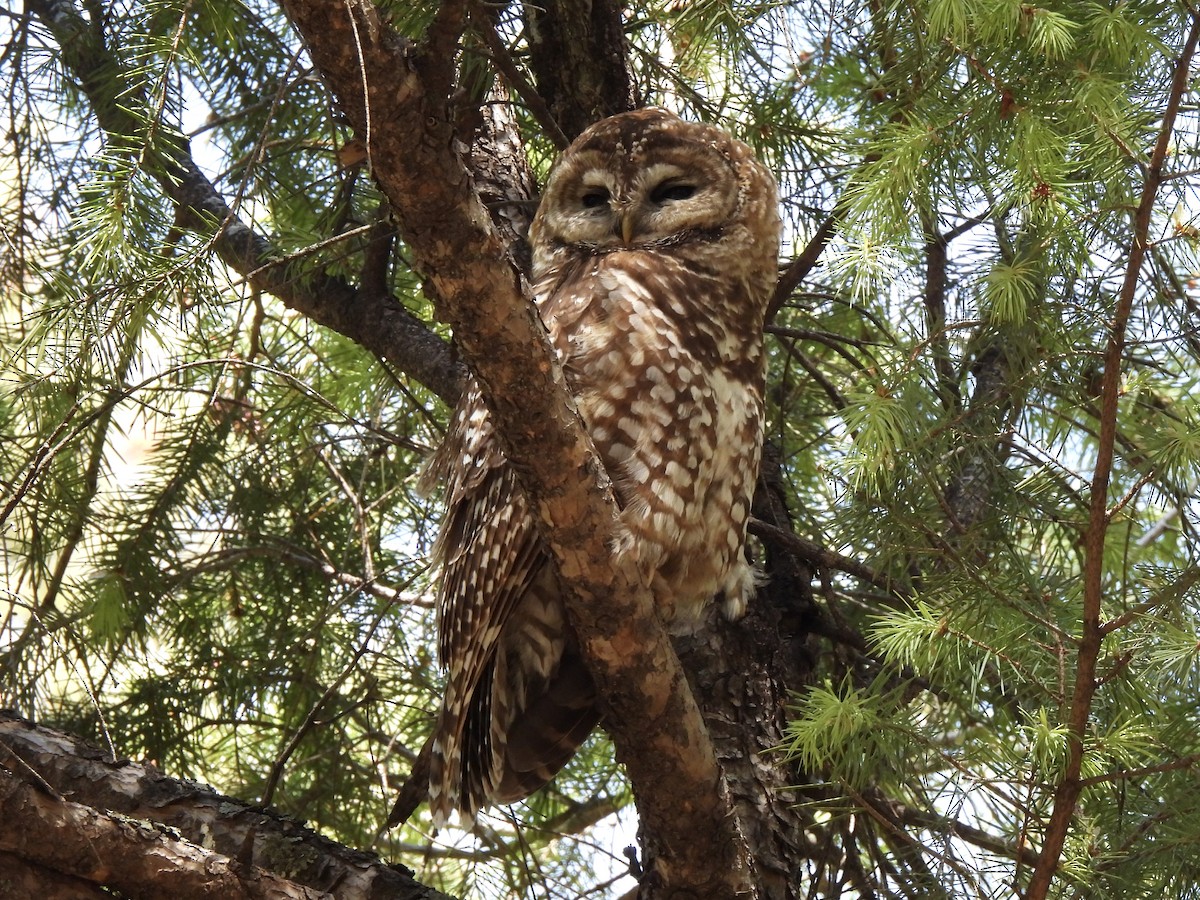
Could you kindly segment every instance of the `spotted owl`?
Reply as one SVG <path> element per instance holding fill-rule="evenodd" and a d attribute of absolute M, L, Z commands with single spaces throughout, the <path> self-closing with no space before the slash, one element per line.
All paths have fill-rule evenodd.
<path fill-rule="evenodd" d="M 715 127 L 689 123 L 661 109 L 643 109 L 605 119 L 583 132 L 553 166 L 531 232 L 535 300 L 590 435 L 610 477 L 629 537 L 618 552 L 633 553 L 666 626 L 677 634 L 693 629 L 714 600 L 735 618 L 755 592 L 755 573 L 745 556 L 744 543 L 763 430 L 763 319 L 776 281 L 779 226 L 776 182 L 748 147 Z M 439 653 L 449 678 L 434 737 L 429 806 L 440 825 L 455 807 L 468 819 L 485 805 L 515 802 L 546 784 L 571 757 L 600 720 L 595 690 L 566 618 L 557 577 L 521 490 L 499 447 L 477 386 L 469 385 L 425 478 L 445 482 L 448 508 L 434 552 L 442 571 L 438 597 Z"/>

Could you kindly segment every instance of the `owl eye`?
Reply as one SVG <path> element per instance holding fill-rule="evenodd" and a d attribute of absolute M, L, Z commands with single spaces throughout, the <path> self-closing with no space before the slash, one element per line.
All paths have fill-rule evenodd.
<path fill-rule="evenodd" d="M 586 208 L 597 208 L 603 206 L 609 201 L 610 197 L 608 190 L 601 188 L 593 188 L 584 193 L 581 199 L 582 205 Z"/>
<path fill-rule="evenodd" d="M 693 184 L 675 182 L 664 182 L 653 189 L 650 195 L 651 201 L 659 205 L 666 202 L 686 200 L 694 195 L 697 189 Z"/>

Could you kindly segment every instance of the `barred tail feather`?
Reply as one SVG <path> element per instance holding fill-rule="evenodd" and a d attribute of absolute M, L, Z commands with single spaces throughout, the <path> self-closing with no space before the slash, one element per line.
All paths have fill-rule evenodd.
<path fill-rule="evenodd" d="M 509 724 L 501 743 L 494 743 L 501 760 L 493 801 L 499 803 L 510 803 L 525 798 L 551 781 L 573 756 L 598 723 L 599 715 L 593 681 L 576 652 L 566 652 L 556 673 L 544 684 L 541 692 L 526 699 L 527 703 L 520 716 Z"/>

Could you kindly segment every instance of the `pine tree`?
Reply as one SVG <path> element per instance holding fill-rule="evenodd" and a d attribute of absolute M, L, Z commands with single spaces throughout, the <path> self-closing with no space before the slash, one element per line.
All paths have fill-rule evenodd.
<path fill-rule="evenodd" d="M 912 4 L 744 2 L 361 3 L 32 0 L 4 17 L 7 101 L 0 309 L 0 694 L 3 705 L 164 771 L 304 820 L 328 837 L 416 869 L 417 880 L 457 896 L 621 896 L 644 867 L 643 895 L 720 896 L 743 865 L 760 897 L 1198 897 L 1200 605 L 1195 503 L 1200 477 L 1197 209 L 1200 125 L 1192 84 L 1200 11 L 1156 0 L 925 0 Z M 720 762 L 724 786 L 697 800 L 714 818 L 681 822 L 672 805 L 691 766 L 646 757 L 645 674 L 619 661 L 591 660 L 617 711 L 551 788 L 465 832 L 433 833 L 423 809 L 400 829 L 378 832 L 430 729 L 442 683 L 433 649 L 429 551 L 441 504 L 415 490 L 423 459 L 439 439 L 468 367 L 484 372 L 501 429 L 519 404 L 544 455 L 508 435 L 527 492 L 553 517 L 587 447 L 569 426 L 519 279 L 538 184 L 558 151 L 593 120 L 643 104 L 723 126 L 754 146 L 779 177 L 786 230 L 780 287 L 768 326 L 770 422 L 752 533 L 768 582 L 747 619 L 675 644 L 695 691 L 667 684 L 700 711 L 673 723 L 680 750 Z M 574 547 L 591 567 L 573 590 L 640 608 L 602 539 Z M 21 789 L 71 799 L 45 762 L 3 765 L 0 802 Z M 0 870 L 35 861 L 17 839 L 32 830 L 29 805 L 0 819 Z M 501 316 L 528 337 L 497 348 L 486 336 Z M 640 816 L 642 836 L 631 862 L 618 844 Z M 573 499 L 600 529 L 612 506 Z M 543 378 L 532 400 L 505 387 Z"/>

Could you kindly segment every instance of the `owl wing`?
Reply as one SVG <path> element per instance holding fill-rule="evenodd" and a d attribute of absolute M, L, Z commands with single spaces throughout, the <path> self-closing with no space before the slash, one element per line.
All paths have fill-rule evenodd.
<path fill-rule="evenodd" d="M 447 671 L 446 693 L 436 729 L 430 765 L 430 809 L 439 827 L 456 807 L 469 818 L 488 803 L 509 803 L 527 796 L 551 780 L 593 730 L 599 717 L 592 683 L 564 617 L 557 580 L 523 493 L 498 445 L 477 385 L 468 386 L 443 445 L 422 476 L 423 488 L 440 479 L 447 484 L 447 513 L 433 554 L 442 571 L 438 597 L 439 656 Z"/>
<path fill-rule="evenodd" d="M 498 447 L 478 387 L 473 383 L 467 387 L 444 443 L 421 477 L 424 487 L 441 480 L 447 485 L 447 513 L 433 553 L 441 572 L 437 607 L 440 660 L 448 672 L 445 698 L 437 727 L 430 776 L 430 808 L 440 826 L 455 806 L 473 812 L 486 802 L 500 776 L 500 751 L 494 732 L 493 683 L 499 638 L 514 609 L 546 564 L 544 551 L 513 473 Z"/>

